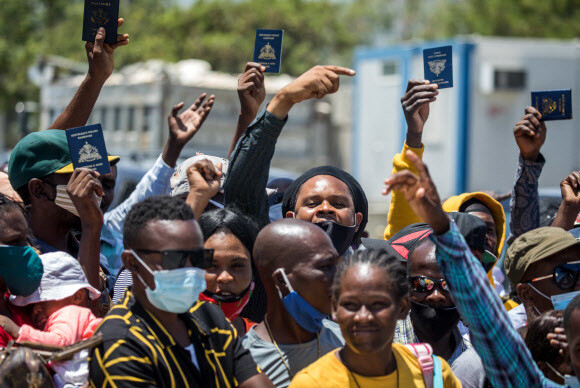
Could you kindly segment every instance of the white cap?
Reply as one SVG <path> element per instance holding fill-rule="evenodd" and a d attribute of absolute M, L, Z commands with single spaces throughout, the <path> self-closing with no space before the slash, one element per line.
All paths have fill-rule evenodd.
<path fill-rule="evenodd" d="M 171 196 L 178 197 L 186 197 L 189 193 L 189 183 L 187 173 L 188 168 L 198 161 L 205 159 L 210 160 L 216 167 L 218 163 L 222 163 L 222 173 L 223 173 L 220 184 L 220 188 L 223 186 L 229 163 L 227 159 L 215 156 L 199 154 L 186 160 L 178 166 L 170 180 L 171 190 Z"/>
<path fill-rule="evenodd" d="M 101 293 L 89 284 L 87 279 L 79 262 L 73 257 L 66 252 L 58 251 L 39 255 L 43 265 L 43 273 L 39 288 L 33 293 L 27 297 L 10 295 L 10 302 L 17 306 L 25 306 L 34 303 L 64 299 L 73 295 L 79 290 L 85 288 L 89 291 L 89 299 L 93 300 L 99 298 Z"/>

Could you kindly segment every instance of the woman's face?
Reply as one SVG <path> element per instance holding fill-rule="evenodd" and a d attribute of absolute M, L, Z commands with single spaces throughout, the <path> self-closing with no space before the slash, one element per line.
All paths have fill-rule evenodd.
<path fill-rule="evenodd" d="M 386 350 L 393 340 L 397 320 L 405 318 L 408 311 L 408 297 L 398 300 L 389 283 L 389 274 L 375 265 L 364 264 L 351 266 L 344 275 L 337 299 L 333 301 L 333 317 L 340 326 L 347 346 L 357 354 L 376 354 Z"/>
<path fill-rule="evenodd" d="M 251 256 L 249 251 L 233 233 L 226 233 L 221 231 L 212 235 L 204 244 L 204 248 L 209 249 L 214 249 L 214 254 L 212 266 L 206 270 L 206 276 L 207 290 L 213 293 L 224 297 L 231 296 L 238 296 L 249 286 L 252 280 Z"/>
<path fill-rule="evenodd" d="M 4 245 L 19 246 L 23 246 L 27 245 L 28 225 L 25 217 L 22 211 L 16 206 L 9 206 L 4 213 L 2 217 L 0 217 L 0 244 Z"/>

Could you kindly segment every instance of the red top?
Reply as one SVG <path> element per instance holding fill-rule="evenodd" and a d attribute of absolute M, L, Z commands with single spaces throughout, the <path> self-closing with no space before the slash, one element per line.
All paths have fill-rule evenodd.
<path fill-rule="evenodd" d="M 7 293 L 4 300 L 12 316 L 12 320 L 19 326 L 28 325 L 32 325 L 32 322 L 24 308 L 16 306 L 12 304 L 8 301 L 8 293 Z M 14 340 L 4 329 L 0 328 L 0 347 L 6 347 L 8 343 L 12 340 Z"/>

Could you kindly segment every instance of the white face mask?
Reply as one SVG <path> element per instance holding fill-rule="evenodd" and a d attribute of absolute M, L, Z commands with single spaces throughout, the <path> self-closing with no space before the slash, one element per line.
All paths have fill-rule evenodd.
<path fill-rule="evenodd" d="M 67 191 L 67 185 L 56 185 L 56 196 L 54 202 L 56 205 L 73 214 L 78 217 L 80 217 L 78 212 L 69 195 Z M 97 205 L 100 206 L 102 199 L 102 197 L 97 196 L 95 192 L 94 199 Z"/>

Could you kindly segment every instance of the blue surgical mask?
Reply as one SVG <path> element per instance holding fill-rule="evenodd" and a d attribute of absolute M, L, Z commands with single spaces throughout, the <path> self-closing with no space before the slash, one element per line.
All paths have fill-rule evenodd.
<path fill-rule="evenodd" d="M 311 305 L 293 289 L 283 268 L 280 268 L 273 272 L 275 275 L 278 271 L 282 276 L 290 292 L 284 297 L 279 289 L 277 290 L 285 308 L 295 321 L 305 330 L 312 333 L 319 333 L 323 326 L 322 320 L 328 316 L 321 312 Z"/>
<path fill-rule="evenodd" d="M 278 203 L 271 206 L 270 205 L 269 212 L 269 217 L 271 222 L 273 222 L 279 220 L 283 218 L 282 209 L 282 203 Z"/>
<path fill-rule="evenodd" d="M 10 246 L 0 245 L 0 276 L 4 281 L 8 289 L 12 295 L 23 296 L 29 296 L 39 287 L 43 271 L 43 265 L 41 260 L 32 247 L 28 246 Z"/>
<path fill-rule="evenodd" d="M 554 310 L 564 310 L 571 300 L 576 296 L 580 294 L 580 291 L 569 292 L 561 294 L 553 295 L 549 297 L 540 291 L 535 287 L 531 284 L 528 283 L 536 292 L 545 298 L 551 300 Z M 539 313 L 536 307 L 536 311 Z"/>
<path fill-rule="evenodd" d="M 205 271 L 196 267 L 188 267 L 171 270 L 160 270 L 152 271 L 132 249 L 131 251 L 135 257 L 154 277 L 155 289 L 151 290 L 138 273 L 137 275 L 146 288 L 145 290 L 147 298 L 152 305 L 161 310 L 177 314 L 184 313 L 189 310 L 198 299 L 200 293 L 206 290 Z"/>

